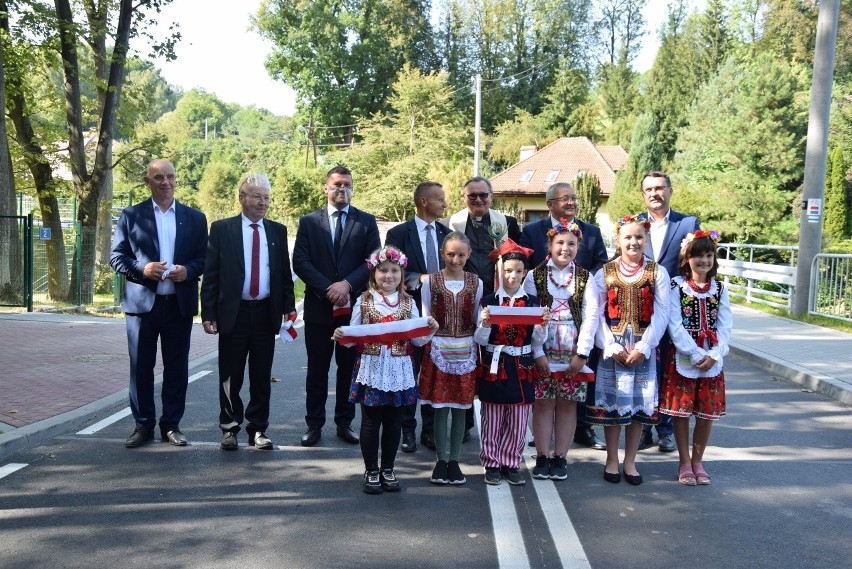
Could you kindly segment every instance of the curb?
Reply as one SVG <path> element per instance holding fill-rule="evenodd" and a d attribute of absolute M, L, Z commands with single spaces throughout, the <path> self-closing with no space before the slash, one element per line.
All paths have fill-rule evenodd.
<path fill-rule="evenodd" d="M 734 342 L 729 342 L 730 353 L 768 372 L 800 385 L 811 391 L 818 393 L 846 405 L 852 405 L 852 388 L 849 384 L 809 370 L 798 365 L 787 362 L 782 362 L 762 352 L 745 347 Z"/>
<path fill-rule="evenodd" d="M 92 418 L 114 407 L 127 404 L 130 389 L 125 389 L 81 407 L 41 421 L 15 429 L 0 436 L 0 461 L 21 450 L 37 445 L 43 441 L 59 435 L 69 430 L 78 429 L 90 422 Z M 202 365 L 218 356 L 218 349 L 189 362 L 189 371 Z M 153 381 L 155 386 L 162 384 L 162 374 L 158 374 Z"/>

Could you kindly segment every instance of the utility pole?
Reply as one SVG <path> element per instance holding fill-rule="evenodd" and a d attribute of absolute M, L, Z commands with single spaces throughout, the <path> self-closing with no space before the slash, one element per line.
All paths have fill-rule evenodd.
<path fill-rule="evenodd" d="M 823 0 L 819 4 L 812 86 L 806 148 L 803 205 L 800 220 L 799 254 L 792 310 L 792 315 L 799 316 L 807 314 L 809 307 L 812 264 L 821 247 L 828 133 L 836 40 L 839 12 L 839 0 Z"/>
<path fill-rule="evenodd" d="M 481 119 L 481 75 L 477 74 L 475 78 L 474 86 L 475 94 L 475 129 L 474 152 L 474 159 L 473 176 L 475 177 L 480 175 L 480 141 Z"/>

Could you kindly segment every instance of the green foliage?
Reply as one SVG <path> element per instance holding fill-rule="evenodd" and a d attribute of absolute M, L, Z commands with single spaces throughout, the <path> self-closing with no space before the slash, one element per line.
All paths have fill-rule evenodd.
<path fill-rule="evenodd" d="M 208 138 L 214 138 L 214 131 L 220 134 L 235 110 L 223 102 L 214 94 L 208 93 L 202 89 L 192 89 L 183 95 L 178 102 L 175 109 L 175 116 L 185 122 L 193 136 L 199 138 L 204 138 L 206 131 Z"/>
<path fill-rule="evenodd" d="M 801 182 L 803 174 L 804 136 L 806 127 L 801 84 L 796 69 L 774 59 L 771 55 L 763 54 L 755 59 L 739 63 L 731 58 L 720 68 L 718 74 L 701 89 L 688 114 L 688 125 L 678 139 L 678 150 L 672 170 L 704 198 L 705 205 L 700 206 L 702 223 L 716 221 L 725 234 L 743 243 L 769 240 L 772 226 L 790 215 L 794 192 Z"/>
<path fill-rule="evenodd" d="M 553 133 L 556 137 L 571 136 L 587 136 L 592 139 L 597 139 L 597 136 L 589 136 L 590 129 L 585 116 L 590 101 L 589 96 L 589 84 L 590 80 L 587 73 L 580 69 L 570 68 L 564 62 L 560 67 L 554 79 L 553 83 L 545 94 L 545 103 L 538 117 L 544 127 Z"/>
<path fill-rule="evenodd" d="M 496 165 L 504 168 L 518 162 L 520 147 L 527 145 L 534 145 L 539 149 L 555 139 L 552 135 L 548 135 L 540 116 L 534 116 L 521 108 L 517 113 L 514 119 L 505 122 L 497 126 L 496 133 L 491 139 L 487 157 Z"/>
<path fill-rule="evenodd" d="M 826 168 L 825 197 L 825 213 L 823 227 L 823 236 L 831 241 L 841 239 L 847 235 L 848 215 L 848 191 L 845 177 L 846 171 L 842 149 L 834 148 L 829 152 Z"/>
<path fill-rule="evenodd" d="M 600 83 L 598 87 L 598 98 L 605 117 L 604 122 L 604 139 L 607 143 L 620 145 L 624 147 L 629 146 L 630 137 L 637 108 L 640 101 L 637 83 L 638 75 L 629 65 L 627 61 L 623 59 L 616 64 L 605 63 L 599 70 L 600 78 Z"/>
<path fill-rule="evenodd" d="M 644 113 L 637 118 L 632 135 L 628 162 L 625 169 L 617 173 L 616 183 L 608 202 L 608 210 L 612 219 L 617 219 L 628 213 L 632 214 L 644 210 L 645 206 L 641 191 L 641 180 L 647 172 L 661 169 L 662 163 L 662 148 L 658 141 L 658 130 L 656 121 L 651 113 Z"/>
<path fill-rule="evenodd" d="M 577 197 L 577 210 L 576 217 L 593 225 L 597 225 L 596 215 L 602 203 L 600 183 L 597 175 L 591 171 L 583 174 L 578 175 L 573 184 Z"/>

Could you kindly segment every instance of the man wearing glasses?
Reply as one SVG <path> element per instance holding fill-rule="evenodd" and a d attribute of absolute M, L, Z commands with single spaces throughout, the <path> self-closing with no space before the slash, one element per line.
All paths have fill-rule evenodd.
<path fill-rule="evenodd" d="M 293 252 L 293 270 L 306 286 L 304 305 L 305 341 L 307 353 L 306 400 L 306 431 L 301 440 L 302 446 L 313 446 L 319 441 L 326 418 L 325 408 L 328 394 L 328 376 L 332 354 L 336 361 L 336 396 L 334 416 L 338 437 L 346 443 L 359 444 L 359 439 L 351 427 L 355 414 L 355 405 L 348 402 L 351 379 L 356 356 L 355 348 L 336 344 L 331 338 L 336 327 L 349 325 L 353 300 L 366 289 L 369 273 L 365 260 L 374 251 L 382 247 L 375 217 L 350 205 L 353 191 L 352 173 L 345 167 L 338 165 L 329 170 L 325 177 L 324 190 L 327 200 L 326 206 L 301 218 L 299 224 Z"/>
<path fill-rule="evenodd" d="M 187 446 L 187 439 L 178 427 L 184 413 L 188 378 L 188 361 L 193 317 L 198 311 L 198 281 L 203 271 L 208 238 L 206 217 L 202 212 L 177 202 L 174 196 L 176 178 L 174 166 L 168 160 L 158 159 L 149 163 L 144 181 L 151 194 L 151 199 L 124 209 L 116 226 L 110 261 L 111 268 L 127 278 L 122 303 L 125 314 L 130 364 L 129 395 L 131 411 L 135 421 L 135 429 L 125 442 L 127 448 L 139 447 L 153 440 L 157 424 L 154 394 L 154 370 L 159 339 L 163 363 L 162 408 L 159 425 L 162 440 L 176 446 Z"/>
<path fill-rule="evenodd" d="M 490 208 L 493 196 L 493 190 L 490 182 L 487 178 L 476 176 L 467 181 L 463 187 L 463 192 L 466 208 L 449 217 L 448 225 L 454 230 L 465 234 L 471 242 L 471 255 L 463 270 L 477 274 L 483 283 L 483 295 L 495 290 L 495 264 L 488 255 L 508 238 L 516 242 L 520 239 L 520 230 L 516 218 L 501 213 Z M 472 407 L 467 412 L 463 442 L 470 440 L 470 433 L 475 421 Z"/>
<path fill-rule="evenodd" d="M 271 371 L 274 353 L 275 336 L 280 330 L 284 313 L 295 319 L 295 303 L 286 226 L 265 218 L 270 202 L 270 181 L 265 173 L 254 173 L 244 177 L 239 186 L 238 197 L 242 212 L 237 216 L 214 222 L 211 227 L 201 292 L 202 324 L 206 334 L 218 334 L 220 425 L 223 435 L 220 445 L 223 450 L 238 450 L 237 436 L 243 420 L 247 421 L 248 444 L 260 450 L 271 450 L 274 444 L 266 434 L 269 423 L 271 388 Z M 245 408 L 240 396 L 247 358 L 249 358 L 249 404 Z"/>
<path fill-rule="evenodd" d="M 671 209 L 669 205 L 673 191 L 669 176 L 663 172 L 651 171 L 644 176 L 641 183 L 641 189 L 645 203 L 648 209 L 648 218 L 651 223 L 650 236 L 645 245 L 645 256 L 655 261 L 666 269 L 670 277 L 679 276 L 679 263 L 680 245 L 686 235 L 699 229 L 699 220 L 695 217 L 682 214 Z M 673 424 L 671 415 L 660 414 L 660 420 L 656 426 L 658 437 L 657 445 L 660 452 L 672 452 L 677 448 L 672 438 Z M 661 363 L 657 366 L 658 380 L 661 378 L 665 357 L 669 342 L 668 333 L 665 333 L 659 344 Z M 654 446 L 650 425 L 645 425 L 639 445 L 640 450 Z"/>
<path fill-rule="evenodd" d="M 558 182 L 551 185 L 546 192 L 546 202 L 550 215 L 546 218 L 539 221 L 525 224 L 520 240 L 521 245 L 534 250 L 529 263 L 529 270 L 545 262 L 549 252 L 547 231 L 563 219 L 577 224 L 581 229 L 583 238 L 579 243 L 575 263 L 592 273 L 596 272 L 608 259 L 600 228 L 575 218 L 577 207 L 577 195 L 572 185 L 567 182 Z M 605 443 L 597 437 L 592 427 L 585 420 L 585 403 L 579 402 L 577 412 L 577 419 L 574 442 L 586 447 L 601 450 L 607 449 Z M 594 351 L 589 365 L 595 370 L 598 352 Z M 589 393 L 593 393 L 593 385 L 589 383 Z"/>

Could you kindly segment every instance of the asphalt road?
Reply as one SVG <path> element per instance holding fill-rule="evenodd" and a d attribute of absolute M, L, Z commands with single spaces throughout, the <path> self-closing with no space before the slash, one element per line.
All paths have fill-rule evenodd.
<path fill-rule="evenodd" d="M 329 425 L 318 447 L 307 449 L 298 445 L 304 426 L 304 346 L 300 340 L 277 348 L 270 436 L 277 447 L 269 452 L 248 449 L 243 431 L 237 453 L 219 450 L 216 359 L 194 369 L 182 429 L 192 443 L 184 449 L 157 442 L 129 451 L 122 443 L 133 427 L 128 415 L 90 434 L 70 432 L 7 458 L 0 467 L 0 567 L 29 568 L 75 567 L 422 568 L 542 568 L 805 567 L 846 566 L 852 556 L 852 437 L 852 409 L 734 360 L 728 361 L 728 415 L 717 423 L 704 461 L 713 483 L 705 487 L 681 487 L 676 481 L 677 457 L 650 449 L 639 453 L 644 485 L 610 484 L 602 479 L 604 452 L 574 448 L 569 455 L 569 478 L 566 482 L 532 481 L 521 487 L 486 487 L 478 461 L 478 437 L 463 446 L 462 465 L 469 482 L 463 487 L 437 487 L 427 482 L 435 459 L 426 449 L 397 456 L 397 471 L 403 492 L 370 497 L 361 492 L 363 466 L 359 448 L 339 441 Z M 92 424 L 124 408 L 117 407 L 92 420 Z"/>

